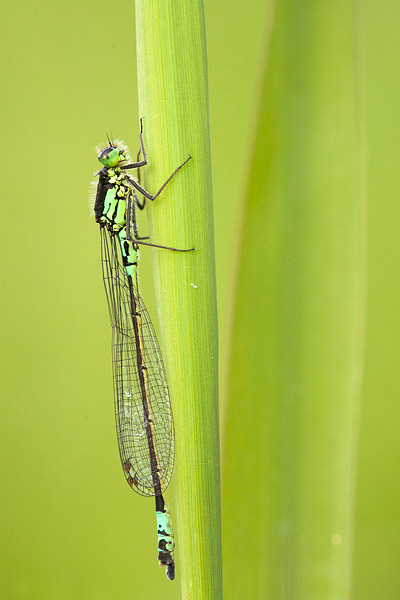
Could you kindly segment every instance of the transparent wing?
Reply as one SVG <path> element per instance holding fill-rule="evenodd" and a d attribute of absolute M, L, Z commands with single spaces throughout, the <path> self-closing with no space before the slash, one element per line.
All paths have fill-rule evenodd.
<path fill-rule="evenodd" d="M 132 301 L 127 275 L 122 262 L 118 238 L 111 235 L 105 227 L 101 229 L 102 262 L 103 274 L 113 334 L 113 362 L 115 413 L 118 441 L 121 461 L 126 478 L 133 489 L 143 495 L 150 496 L 155 494 L 154 485 L 154 462 L 153 467 L 150 459 L 149 442 L 146 433 L 146 422 L 141 384 L 138 370 L 137 351 L 132 313 L 139 313 L 144 352 L 144 363 L 146 368 L 148 387 L 148 397 L 152 413 L 154 446 L 157 457 L 157 470 L 162 492 L 166 489 L 172 476 L 174 456 L 174 430 L 172 413 L 165 370 L 158 342 L 148 313 L 141 299 L 136 292 Z"/>

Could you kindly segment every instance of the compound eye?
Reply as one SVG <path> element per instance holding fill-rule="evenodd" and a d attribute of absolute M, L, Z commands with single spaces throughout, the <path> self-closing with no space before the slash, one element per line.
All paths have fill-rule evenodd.
<path fill-rule="evenodd" d="M 113 167 L 117 166 L 120 159 L 120 151 L 115 147 L 111 146 L 106 148 L 98 155 L 98 159 L 104 166 L 109 167 Z"/>

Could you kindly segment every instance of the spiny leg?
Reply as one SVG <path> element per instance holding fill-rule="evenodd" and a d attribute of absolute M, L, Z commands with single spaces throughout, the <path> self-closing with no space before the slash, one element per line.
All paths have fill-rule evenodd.
<path fill-rule="evenodd" d="M 166 186 L 180 169 L 192 158 L 191 155 L 180 165 L 179 165 L 156 193 L 155 195 L 152 195 L 143 188 L 140 184 L 140 167 L 147 165 L 147 157 L 144 145 L 143 138 L 143 116 L 140 119 L 140 141 L 141 147 L 137 155 L 137 162 L 122 166 L 121 168 L 125 170 L 128 169 L 138 168 L 138 181 L 130 178 L 129 179 L 133 186 L 146 198 L 150 200 L 157 198 Z M 144 207 L 144 202 L 142 206 L 138 201 L 137 204 L 141 211 Z M 143 153 L 143 160 L 139 162 L 140 154 Z"/>
<path fill-rule="evenodd" d="M 187 252 L 194 251 L 195 247 L 187 249 L 178 249 L 178 248 L 159 245 L 147 242 L 140 241 L 136 239 L 135 238 L 135 243 L 139 245 L 144 245 L 157 248 L 166 249 L 173 251 L 180 252 Z"/>
<path fill-rule="evenodd" d="M 127 240 L 132 241 L 131 228 L 133 229 L 134 241 L 148 239 L 148 236 L 139 236 L 138 232 L 136 216 L 135 211 L 135 204 L 140 206 L 138 198 L 135 192 L 130 192 L 127 199 L 126 212 L 126 234 Z"/>
<path fill-rule="evenodd" d="M 174 171 L 163 184 L 160 188 L 156 193 L 157 194 L 152 195 L 143 188 L 135 179 L 129 178 L 131 183 L 144 197 L 152 201 L 158 197 L 167 185 L 181 168 L 192 158 L 190 154 L 189 156 L 182 164 L 177 167 Z"/>
<path fill-rule="evenodd" d="M 140 157 L 143 147 L 144 157 L 147 162 L 147 158 L 145 154 L 142 134 L 143 130 L 142 124 L 143 118 L 141 118 L 140 121 L 140 128 L 141 126 L 140 135 L 140 142 L 141 146 L 137 154 L 137 161 L 135 162 L 139 163 L 140 161 Z M 137 178 L 140 185 L 140 167 L 138 167 L 137 170 Z"/>
<path fill-rule="evenodd" d="M 139 199 L 135 192 L 134 197 L 134 199 L 136 204 L 140 210 L 143 210 L 145 208 L 145 204 L 146 198 L 143 198 L 143 201 L 139 200 Z"/>
<path fill-rule="evenodd" d="M 139 236 L 138 232 L 136 216 L 135 209 L 135 203 L 141 210 L 144 208 L 145 202 L 140 203 L 138 196 L 133 191 L 132 212 L 132 224 L 134 235 L 136 240 L 142 240 L 149 239 L 149 236 Z"/>
<path fill-rule="evenodd" d="M 144 210 L 146 198 L 152 201 L 160 195 L 163 190 L 179 170 L 192 158 L 191 155 L 180 165 L 172 173 L 156 193 L 155 195 L 152 195 L 143 188 L 140 184 L 140 167 L 147 165 L 147 157 L 143 140 L 143 117 L 140 118 L 140 141 L 141 147 L 138 152 L 137 157 L 137 162 L 121 167 L 125 169 L 137 168 L 138 172 L 138 181 L 126 174 L 127 178 L 133 187 L 139 191 L 143 196 L 143 201 L 140 201 L 136 193 L 130 194 L 128 198 L 126 220 L 128 224 L 128 234 L 130 240 L 131 222 L 135 239 L 140 244 L 176 251 L 185 252 L 194 250 L 194 248 L 186 249 L 180 249 L 143 242 L 138 240 L 148 239 L 148 236 L 139 238 L 138 233 L 134 204 L 136 204 L 140 210 Z M 144 160 L 139 162 L 141 152 L 143 152 Z"/>
<path fill-rule="evenodd" d="M 140 120 L 140 140 L 141 148 L 138 153 L 137 158 L 137 162 L 122 166 L 121 168 L 125 170 L 126 169 L 140 168 L 141 167 L 147 165 L 147 157 L 144 146 L 143 137 L 143 117 L 141 117 Z M 139 161 L 141 151 L 143 154 L 143 160 Z"/>
<path fill-rule="evenodd" d="M 141 178 L 140 177 L 140 167 L 138 167 L 137 170 L 137 179 L 140 185 Z M 139 162 L 140 154 L 141 154 L 141 150 L 140 148 L 137 154 L 137 162 Z"/>
<path fill-rule="evenodd" d="M 148 239 L 148 236 L 144 237 L 139 237 L 138 234 L 137 226 L 134 208 L 134 204 L 132 200 L 132 194 L 129 194 L 127 201 L 126 212 L 126 240 L 133 241 L 138 244 L 157 248 L 166 249 L 173 251 L 184 252 L 192 251 L 196 248 L 184 249 L 176 249 L 178 248 L 164 246 L 142 241 L 144 239 Z M 134 234 L 134 239 L 132 239 L 131 232 L 131 226 Z M 133 195 L 133 199 L 137 198 L 135 193 Z"/>

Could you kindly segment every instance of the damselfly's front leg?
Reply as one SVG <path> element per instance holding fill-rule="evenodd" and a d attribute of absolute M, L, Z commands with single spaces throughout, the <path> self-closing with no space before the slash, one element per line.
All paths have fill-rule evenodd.
<path fill-rule="evenodd" d="M 126 169 L 141 168 L 139 167 L 146 166 L 147 164 L 147 157 L 144 146 L 143 139 L 143 117 L 141 117 L 140 120 L 140 140 L 141 148 L 138 153 L 137 158 L 137 162 L 122 166 L 121 168 L 125 170 Z M 139 161 L 141 151 L 143 154 L 143 160 Z"/>
<path fill-rule="evenodd" d="M 130 177 L 129 178 L 130 183 L 144 196 L 143 202 L 139 202 L 136 195 L 136 203 L 139 209 L 143 210 L 145 206 L 145 200 L 146 198 L 152 201 L 159 196 L 166 186 L 180 169 L 192 158 L 191 155 L 180 165 L 173 172 L 154 195 L 152 195 L 143 188 L 140 183 L 140 167 L 147 165 L 147 157 L 143 140 L 143 116 L 140 120 L 140 143 L 141 147 L 137 155 L 137 162 L 122 166 L 121 167 L 123 170 L 137 168 L 138 170 L 138 181 Z M 143 161 L 139 160 L 141 152 L 143 155 Z"/>

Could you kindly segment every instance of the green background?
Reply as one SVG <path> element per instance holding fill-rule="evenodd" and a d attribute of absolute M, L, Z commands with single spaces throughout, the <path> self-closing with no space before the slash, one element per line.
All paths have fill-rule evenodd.
<path fill-rule="evenodd" d="M 133 152 L 138 145 L 138 124 L 133 3 L 121 2 L 112 9 L 102 1 L 94 3 L 9 3 L 2 13 L 2 235 L 2 400 L 0 406 L 2 476 L 0 598 L 98 599 L 115 597 L 152 598 L 180 598 L 179 582 L 170 585 L 156 567 L 155 521 L 153 503 L 133 494 L 122 478 L 114 429 L 110 353 L 110 329 L 100 270 L 98 229 L 90 218 L 87 199 L 90 180 L 97 167 L 93 146 L 104 142 L 106 130 L 128 142 Z M 357 490 L 357 509 L 354 574 L 354 599 L 399 598 L 400 580 L 399 397 L 400 294 L 399 273 L 400 242 L 399 169 L 400 43 L 398 35 L 400 5 L 394 0 L 381 4 L 365 1 L 365 17 L 369 208 L 368 223 L 368 306 Z M 223 365 L 232 250 L 236 238 L 235 225 L 250 146 L 256 96 L 259 48 L 265 5 L 261 0 L 207 2 L 206 11 L 209 70 L 219 314 Z M 142 252 L 141 284 L 150 313 L 155 314 L 149 256 Z"/>

